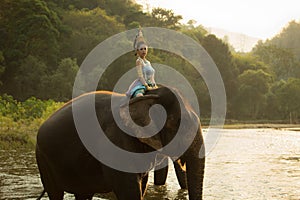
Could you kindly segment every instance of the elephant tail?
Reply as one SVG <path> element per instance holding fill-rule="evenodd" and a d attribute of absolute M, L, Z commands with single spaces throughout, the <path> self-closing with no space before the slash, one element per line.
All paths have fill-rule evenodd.
<path fill-rule="evenodd" d="M 38 200 L 40 200 L 44 195 L 46 191 L 44 190 L 46 189 L 44 189 L 41 194 L 37 199 Z"/>

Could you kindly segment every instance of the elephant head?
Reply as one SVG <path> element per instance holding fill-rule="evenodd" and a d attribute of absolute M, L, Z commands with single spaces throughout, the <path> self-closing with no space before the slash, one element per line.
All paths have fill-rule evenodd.
<path fill-rule="evenodd" d="M 170 157 L 175 160 L 181 159 L 181 163 L 186 164 L 187 176 L 187 182 L 190 199 L 201 199 L 202 195 L 205 159 L 199 157 L 199 152 L 203 142 L 200 121 L 198 117 L 187 102 L 177 90 L 162 86 L 157 89 L 148 91 L 145 96 L 133 98 L 125 105 L 121 106 L 120 111 L 120 115 L 124 126 L 131 130 L 140 141 L 155 150 L 159 150 L 160 153 Z"/>

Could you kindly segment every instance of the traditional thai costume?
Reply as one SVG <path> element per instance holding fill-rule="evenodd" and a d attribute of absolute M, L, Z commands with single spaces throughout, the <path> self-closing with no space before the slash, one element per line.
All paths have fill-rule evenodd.
<path fill-rule="evenodd" d="M 138 71 L 138 76 L 139 76 L 130 86 L 126 94 L 129 97 L 134 97 L 139 93 L 145 94 L 147 87 L 142 83 L 141 78 L 144 78 L 149 87 L 154 87 L 155 85 L 154 81 L 153 83 L 155 71 L 154 69 L 151 65 L 150 61 L 146 60 L 143 60 L 143 59 L 139 57 L 138 60 L 142 63 L 141 72 Z"/>
<path fill-rule="evenodd" d="M 138 64 L 139 62 L 139 66 L 137 66 L 138 77 L 130 86 L 126 94 L 129 98 L 135 97 L 137 94 L 142 93 L 140 94 L 145 94 L 147 87 L 155 87 L 156 85 L 154 78 L 155 71 L 148 60 L 138 57 L 137 62 Z M 146 44 L 146 40 L 145 42 L 141 29 L 141 27 L 134 41 L 134 45 L 133 45 L 136 52 L 138 51 L 138 47 L 142 44 Z"/>

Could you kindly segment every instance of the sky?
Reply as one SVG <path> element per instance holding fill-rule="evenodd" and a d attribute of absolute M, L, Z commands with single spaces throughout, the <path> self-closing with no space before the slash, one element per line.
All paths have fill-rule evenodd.
<path fill-rule="evenodd" d="M 198 24 L 208 27 L 220 28 L 229 31 L 241 33 L 264 40 L 272 38 L 277 34 L 292 20 L 300 21 L 300 0 L 204 0 L 135 0 L 139 3 L 143 3 L 144 7 L 159 7 L 173 10 L 175 14 L 183 16 L 183 23 L 185 23 L 191 19 L 196 20 Z"/>

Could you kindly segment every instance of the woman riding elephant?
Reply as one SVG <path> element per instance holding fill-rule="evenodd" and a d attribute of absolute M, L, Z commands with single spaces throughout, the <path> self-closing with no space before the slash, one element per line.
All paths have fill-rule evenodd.
<path fill-rule="evenodd" d="M 78 97 L 67 103 L 42 124 L 38 132 L 36 148 L 36 156 L 41 178 L 44 188 L 51 200 L 58 200 L 63 199 L 64 192 L 74 193 L 77 200 L 84 199 L 91 199 L 95 193 L 114 192 L 118 200 L 142 200 L 145 193 L 149 171 L 155 166 L 155 158 L 157 154 L 168 156 L 178 163 L 186 165 L 186 180 L 190 200 L 198 200 L 202 198 L 205 158 L 199 156 L 200 149 L 203 145 L 203 140 L 199 118 L 176 89 L 162 86 L 156 89 L 147 91 L 144 96 L 136 97 L 128 101 L 128 106 L 124 106 L 125 95 L 105 91 L 91 92 Z M 88 112 L 91 98 L 94 100 L 94 109 L 99 127 L 103 130 L 105 137 L 121 151 L 128 152 L 142 158 L 146 155 L 150 154 L 155 156 L 149 157 L 142 162 L 130 161 L 135 157 L 129 158 L 120 156 L 110 149 L 104 139 L 100 141 L 89 138 L 89 134 L 95 130 L 88 123 L 93 120 L 93 114 Z M 74 109 L 79 109 L 82 116 L 79 122 L 80 128 L 75 122 Z M 86 138 L 94 146 L 88 147 L 82 140 L 82 136 Z M 147 135 L 152 131 L 152 127 L 161 127 L 152 135 Z M 155 112 L 162 113 L 165 120 L 163 124 L 160 115 L 156 115 Z M 146 165 L 145 170 L 139 170 L 140 165 Z M 109 158 L 109 163 L 98 158 Z M 161 105 L 164 109 L 164 113 L 161 109 L 156 105 Z M 117 103 L 113 106 L 112 99 Z M 148 131 L 143 131 L 146 126 Z M 96 154 L 90 150 L 96 150 Z M 119 120 L 115 121 L 116 115 Z M 138 171 L 129 171 L 133 169 Z"/>
<path fill-rule="evenodd" d="M 148 46 L 144 38 L 140 27 L 138 34 L 136 36 L 134 43 L 135 55 L 137 55 L 136 66 L 138 77 L 130 86 L 126 94 L 129 97 L 135 97 L 142 96 L 147 90 L 156 89 L 157 87 L 154 76 L 155 76 L 155 71 L 152 66 L 149 60 L 146 59 L 146 58 L 148 51 Z"/>

